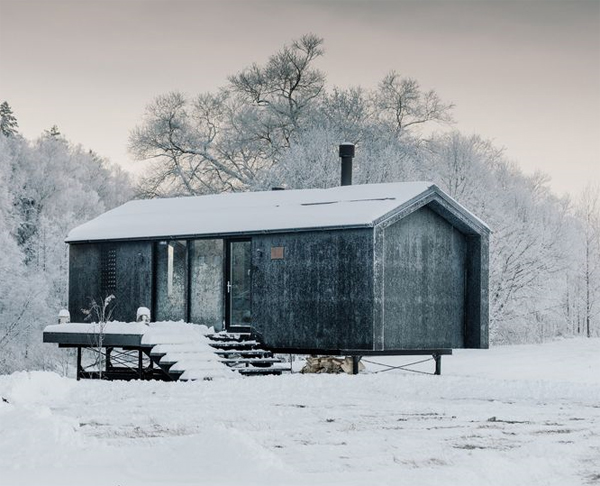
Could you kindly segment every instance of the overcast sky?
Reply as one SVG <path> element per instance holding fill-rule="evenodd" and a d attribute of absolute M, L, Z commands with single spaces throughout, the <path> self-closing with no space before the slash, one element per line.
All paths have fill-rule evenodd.
<path fill-rule="evenodd" d="M 177 89 L 192 94 L 214 90 L 225 83 L 227 76 L 254 62 L 261 63 L 288 41 L 310 31 L 325 38 L 326 56 L 317 64 L 327 75 L 329 85 L 373 87 L 392 69 L 417 79 L 425 89 L 434 88 L 445 101 L 455 102 L 456 127 L 467 133 L 478 133 L 493 140 L 529 174 L 537 169 L 550 173 L 555 191 L 575 194 L 591 179 L 600 181 L 600 1 L 499 1 L 489 0 L 451 1 L 312 1 L 290 0 L 271 1 L 91 0 L 0 0 L 0 100 L 7 100 L 15 112 L 23 135 L 33 138 L 56 123 L 65 136 L 127 167 L 133 167 L 126 149 L 128 133 L 139 121 L 146 105 L 156 95 Z"/>

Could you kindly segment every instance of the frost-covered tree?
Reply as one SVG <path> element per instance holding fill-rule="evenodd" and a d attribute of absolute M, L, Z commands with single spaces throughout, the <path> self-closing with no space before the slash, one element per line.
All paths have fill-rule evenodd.
<path fill-rule="evenodd" d="M 61 133 L 57 125 L 53 125 L 49 128 L 51 129 L 44 130 L 44 134 L 42 134 L 46 137 L 60 137 Z"/>
<path fill-rule="evenodd" d="M 18 123 L 8 102 L 5 101 L 0 104 L 0 133 L 6 137 L 13 136 L 17 133 Z"/>
<path fill-rule="evenodd" d="M 313 63 L 322 53 L 321 47 L 322 39 L 309 35 L 301 38 L 269 58 L 264 66 L 254 65 L 231 78 L 227 86 L 215 94 L 206 94 L 190 99 L 180 93 L 171 93 L 157 97 L 148 107 L 142 125 L 131 131 L 130 150 L 137 159 L 156 161 L 143 185 L 142 193 L 152 196 L 167 194 L 195 194 L 245 189 L 252 183 L 258 171 L 273 164 L 283 148 L 287 148 L 296 130 L 303 124 L 305 114 L 322 91 L 323 75 L 313 67 Z"/>
<path fill-rule="evenodd" d="M 586 337 L 591 337 L 595 323 L 600 315 L 600 269 L 600 186 L 589 184 L 582 192 L 578 201 L 576 210 L 580 221 L 581 255 L 578 276 L 579 300 L 583 318 L 581 324 L 578 323 L 578 333 L 585 332 Z"/>
<path fill-rule="evenodd" d="M 291 165 L 313 134 L 331 141 L 331 151 L 342 140 L 356 143 L 373 151 L 389 152 L 389 145 L 409 147 L 414 143 L 413 133 L 423 124 L 435 121 L 449 121 L 451 105 L 442 103 L 434 91 L 424 92 L 414 80 L 402 78 L 392 71 L 375 91 L 367 92 L 359 88 L 326 90 L 325 75 L 314 65 L 324 53 L 322 39 L 313 35 L 305 35 L 272 55 L 264 65 L 255 64 L 230 77 L 227 85 L 217 92 L 190 98 L 180 93 L 171 93 L 157 97 L 147 108 L 142 124 L 133 130 L 130 137 L 130 150 L 136 159 L 153 161 L 141 185 L 141 194 L 150 197 L 178 194 L 190 195 L 226 191 L 238 191 L 267 186 L 272 180 L 300 171 Z"/>
<path fill-rule="evenodd" d="M 436 92 L 432 90 L 426 92 L 422 91 L 418 82 L 411 78 L 403 78 L 393 70 L 381 82 L 375 98 L 376 116 L 399 135 L 406 132 L 408 128 L 419 126 L 431 121 L 452 122 L 451 111 L 454 105 L 442 102 Z"/>
<path fill-rule="evenodd" d="M 66 305 L 67 273 L 67 248 L 64 239 L 69 230 L 104 211 L 124 202 L 132 196 L 131 182 L 128 176 L 95 154 L 70 143 L 63 137 L 44 135 L 32 143 L 21 137 L 0 135 L 0 244 L 3 250 L 0 254 L 0 270 L 4 276 L 10 275 L 10 279 L 0 279 L 0 373 L 23 368 L 53 368 L 58 362 L 53 350 L 42 349 L 41 330 L 46 325 L 55 322 L 57 310 Z"/>

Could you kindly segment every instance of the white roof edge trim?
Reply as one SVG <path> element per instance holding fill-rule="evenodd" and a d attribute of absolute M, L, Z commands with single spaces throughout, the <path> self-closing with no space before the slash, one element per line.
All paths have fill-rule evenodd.
<path fill-rule="evenodd" d="M 431 186 L 432 190 L 449 204 L 454 207 L 461 212 L 476 225 L 481 227 L 491 233 L 491 228 L 485 222 L 470 211 L 464 206 L 444 192 L 435 184 Z"/>
<path fill-rule="evenodd" d="M 99 243 L 113 241 L 145 241 L 168 240 L 205 239 L 227 237 L 238 237 L 242 235 L 256 235 L 265 234 L 288 233 L 306 232 L 315 231 L 327 231 L 343 229 L 352 229 L 371 228 L 376 225 L 373 223 L 358 224 L 338 225 L 295 228 L 290 229 L 288 228 L 268 230 L 234 231 L 223 233 L 211 233 L 201 234 L 195 233 L 183 234 L 148 236 L 114 238 L 108 239 L 91 239 L 87 240 L 81 239 L 69 239 L 68 237 L 63 241 L 66 243 Z"/>
<path fill-rule="evenodd" d="M 415 211 L 422 207 L 420 203 L 432 195 L 436 195 L 458 212 L 462 214 L 472 227 L 491 233 L 490 227 L 482 220 L 476 216 L 462 205 L 443 191 L 437 185 L 432 184 L 427 190 L 411 199 L 400 206 L 383 215 L 374 222 L 374 226 L 381 224 L 398 214 L 409 209 L 414 206 Z M 407 214 L 403 215 L 401 219 L 414 212 L 411 211 Z M 432 201 L 430 201 L 423 204 L 424 207 Z"/>

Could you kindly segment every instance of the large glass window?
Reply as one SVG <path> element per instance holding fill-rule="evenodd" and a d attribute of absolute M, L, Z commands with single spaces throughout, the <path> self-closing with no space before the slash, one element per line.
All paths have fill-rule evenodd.
<path fill-rule="evenodd" d="M 160 241 L 157 245 L 156 268 L 156 320 L 186 320 L 186 298 L 187 276 L 187 246 L 186 241 L 180 240 L 173 240 L 171 241 Z"/>
<path fill-rule="evenodd" d="M 217 330 L 222 330 L 224 305 L 223 300 L 223 239 L 197 240 L 190 242 L 191 286 L 191 322 L 213 327 Z"/>
<path fill-rule="evenodd" d="M 251 302 L 252 280 L 251 268 L 252 246 L 251 241 L 234 241 L 230 243 L 230 257 L 229 282 L 228 288 L 230 293 L 230 326 L 247 326 L 251 324 Z"/>

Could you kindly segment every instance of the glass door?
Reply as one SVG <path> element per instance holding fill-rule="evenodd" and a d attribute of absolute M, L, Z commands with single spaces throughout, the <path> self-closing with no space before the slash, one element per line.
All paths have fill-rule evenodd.
<path fill-rule="evenodd" d="M 251 324 L 251 300 L 252 268 L 251 264 L 252 256 L 252 246 L 250 240 L 231 240 L 228 245 L 228 279 L 226 287 L 227 297 L 227 327 L 232 328 L 249 327 Z"/>

